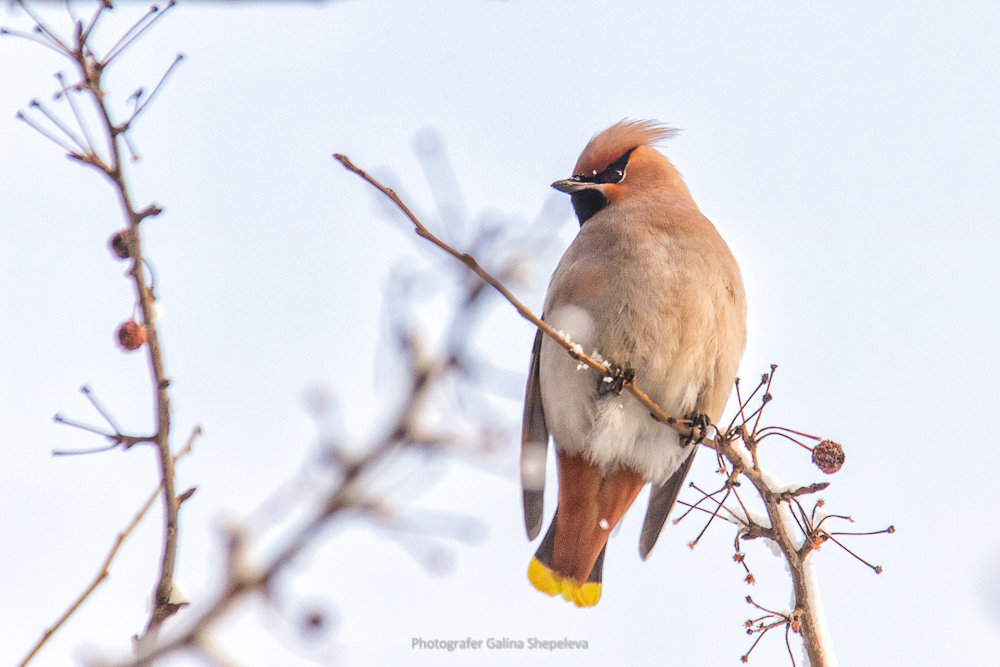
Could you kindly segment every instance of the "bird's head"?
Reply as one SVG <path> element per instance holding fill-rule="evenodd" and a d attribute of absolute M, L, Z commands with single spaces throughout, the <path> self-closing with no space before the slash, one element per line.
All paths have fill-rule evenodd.
<path fill-rule="evenodd" d="M 690 200 L 690 195 L 675 168 L 653 145 L 676 134 L 677 130 L 657 122 L 648 120 L 623 120 L 594 136 L 587 145 L 578 159 L 571 178 L 557 181 L 552 184 L 553 188 L 571 195 L 573 206 L 581 225 L 603 208 L 628 198 L 655 195 L 664 191 L 671 191 L 674 196 Z"/>

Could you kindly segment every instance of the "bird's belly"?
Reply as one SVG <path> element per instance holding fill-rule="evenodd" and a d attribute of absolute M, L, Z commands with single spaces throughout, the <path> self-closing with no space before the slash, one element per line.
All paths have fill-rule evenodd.
<path fill-rule="evenodd" d="M 636 470 L 648 481 L 663 483 L 674 473 L 689 453 L 681 444 L 676 430 L 655 421 L 644 406 L 626 391 L 617 396 L 613 391 L 600 395 L 597 390 L 600 379 L 594 371 L 576 361 L 555 341 L 545 338 L 542 344 L 540 364 L 540 382 L 545 421 L 558 450 L 580 454 L 607 471 L 624 466 Z M 554 328 L 563 332 L 587 354 L 598 353 L 593 342 L 600 338 L 596 323 L 585 309 L 569 305 L 548 314 L 546 318 Z M 659 404 L 668 413 L 682 418 L 694 409 L 698 394 L 698 384 L 681 380 L 682 374 L 672 374 L 665 368 L 656 368 L 657 372 L 675 376 L 670 387 L 659 398 Z M 637 369 L 639 386 L 649 369 Z"/>

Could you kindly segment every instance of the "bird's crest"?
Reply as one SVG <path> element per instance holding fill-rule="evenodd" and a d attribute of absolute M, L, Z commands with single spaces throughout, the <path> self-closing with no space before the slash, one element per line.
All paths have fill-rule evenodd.
<path fill-rule="evenodd" d="M 629 120 L 625 119 L 615 124 L 594 136 L 582 152 L 573 172 L 575 176 L 589 176 L 598 174 L 615 161 L 631 150 L 643 145 L 652 145 L 665 140 L 677 134 L 678 130 L 656 121 L 648 120 Z"/>

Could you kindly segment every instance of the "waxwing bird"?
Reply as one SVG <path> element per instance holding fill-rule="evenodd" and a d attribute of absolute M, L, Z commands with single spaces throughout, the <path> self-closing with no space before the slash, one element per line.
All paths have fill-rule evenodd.
<path fill-rule="evenodd" d="M 676 168 L 653 146 L 676 132 L 657 122 L 624 120 L 591 138 L 577 162 L 571 178 L 552 183 L 552 187 L 569 195 L 582 228 L 556 267 L 545 299 L 543 319 L 591 354 L 618 370 L 615 378 L 602 378 L 570 357 L 558 343 L 538 332 L 534 343 L 524 406 L 521 465 L 525 523 L 530 540 L 538 536 L 542 523 L 546 449 L 550 433 L 555 443 L 558 472 L 558 502 L 554 518 L 528 568 L 529 581 L 539 590 L 587 607 L 598 603 L 607 538 L 647 482 L 653 485 L 638 548 L 644 560 L 656 540 L 690 468 L 697 445 L 683 440 L 675 430 L 652 419 L 647 409 L 622 388 L 622 382 L 634 380 L 668 415 L 719 420 L 730 394 L 745 344 L 746 304 L 740 270 L 726 243 L 695 203 Z"/>

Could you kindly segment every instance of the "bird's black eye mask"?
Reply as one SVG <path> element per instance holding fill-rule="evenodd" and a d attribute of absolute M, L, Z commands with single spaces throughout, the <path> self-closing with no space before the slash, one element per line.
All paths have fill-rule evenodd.
<path fill-rule="evenodd" d="M 636 149 L 632 148 L 609 165 L 601 172 L 596 172 L 590 175 L 573 175 L 573 180 L 583 183 L 603 184 L 618 183 L 624 179 L 626 171 L 626 167 L 631 154 Z"/>
<path fill-rule="evenodd" d="M 572 204 L 581 226 L 591 217 L 607 205 L 607 201 L 603 194 L 597 189 L 583 189 L 575 191 L 571 195 Z M 625 179 L 626 167 L 633 148 L 628 151 L 612 163 L 601 172 L 590 175 L 573 175 L 572 180 L 583 183 L 600 184 L 608 184 L 619 183 Z"/>

